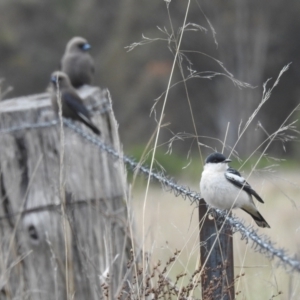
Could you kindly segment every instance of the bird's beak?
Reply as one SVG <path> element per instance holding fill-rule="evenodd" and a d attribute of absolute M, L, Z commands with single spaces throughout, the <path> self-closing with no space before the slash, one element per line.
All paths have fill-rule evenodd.
<path fill-rule="evenodd" d="M 83 45 L 82 49 L 85 51 L 86 51 L 90 49 L 91 49 L 91 45 L 87 43 Z"/>
<path fill-rule="evenodd" d="M 53 76 L 51 78 L 51 82 L 56 84 L 57 82 L 57 77 Z"/>
<path fill-rule="evenodd" d="M 227 159 L 223 162 L 228 163 L 232 161 L 233 160 Z"/>

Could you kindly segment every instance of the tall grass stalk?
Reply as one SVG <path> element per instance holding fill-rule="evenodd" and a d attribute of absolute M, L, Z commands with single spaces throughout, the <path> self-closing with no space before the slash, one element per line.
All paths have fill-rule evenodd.
<path fill-rule="evenodd" d="M 158 128 L 154 144 L 154 149 L 152 155 L 150 166 L 150 173 L 152 169 L 155 156 L 156 149 L 160 132 L 160 126 L 162 123 L 165 108 L 168 96 L 169 89 L 171 84 L 173 74 L 179 52 L 179 50 L 181 43 L 184 31 L 182 31 L 180 37 L 176 51 L 170 75 L 166 93 L 163 104 L 160 117 L 158 124 Z M 143 209 L 143 219 L 144 221 L 145 216 L 148 193 L 150 182 L 150 177 L 149 175 L 147 182 L 145 193 Z M 143 270 L 145 270 L 145 223 L 143 222 L 143 253 Z M 189 9 L 190 5 L 190 0 L 188 2 L 184 20 L 183 25 L 184 28 L 185 26 Z M 145 278 L 143 275 L 143 284 L 145 284 Z"/>

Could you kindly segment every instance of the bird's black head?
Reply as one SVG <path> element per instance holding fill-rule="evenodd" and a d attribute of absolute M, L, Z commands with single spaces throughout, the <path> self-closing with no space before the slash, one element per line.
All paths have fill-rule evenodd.
<path fill-rule="evenodd" d="M 216 152 L 211 154 L 206 158 L 205 162 L 206 164 L 209 163 L 226 163 L 231 162 L 231 160 L 226 158 L 223 154 Z"/>

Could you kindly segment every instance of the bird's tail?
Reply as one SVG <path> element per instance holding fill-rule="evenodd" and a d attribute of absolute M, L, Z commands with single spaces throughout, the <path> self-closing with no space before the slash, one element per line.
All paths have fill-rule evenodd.
<path fill-rule="evenodd" d="M 92 123 L 90 123 L 86 125 L 95 133 L 95 134 L 100 135 L 101 133 L 99 129 Z"/>
<path fill-rule="evenodd" d="M 263 217 L 259 212 L 259 211 L 255 210 L 257 211 L 251 211 L 250 213 L 250 211 L 243 208 L 242 208 L 244 211 L 251 215 L 254 220 L 259 227 L 266 228 L 270 228 L 269 224 L 266 221 Z"/>
<path fill-rule="evenodd" d="M 100 130 L 96 127 L 90 119 L 83 115 L 79 114 L 80 120 L 87 126 L 96 134 L 99 135 L 101 134 Z"/>

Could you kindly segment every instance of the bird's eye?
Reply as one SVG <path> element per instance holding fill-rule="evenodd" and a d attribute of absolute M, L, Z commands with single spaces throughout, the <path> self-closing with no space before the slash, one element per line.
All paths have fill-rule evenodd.
<path fill-rule="evenodd" d="M 82 48 L 83 50 L 85 43 L 79 43 L 78 46 L 81 50 Z"/>
<path fill-rule="evenodd" d="M 57 77 L 57 75 L 53 75 L 51 78 L 51 82 L 55 85 L 58 83 L 59 83 L 64 79 L 62 77 L 58 75 Z"/>

